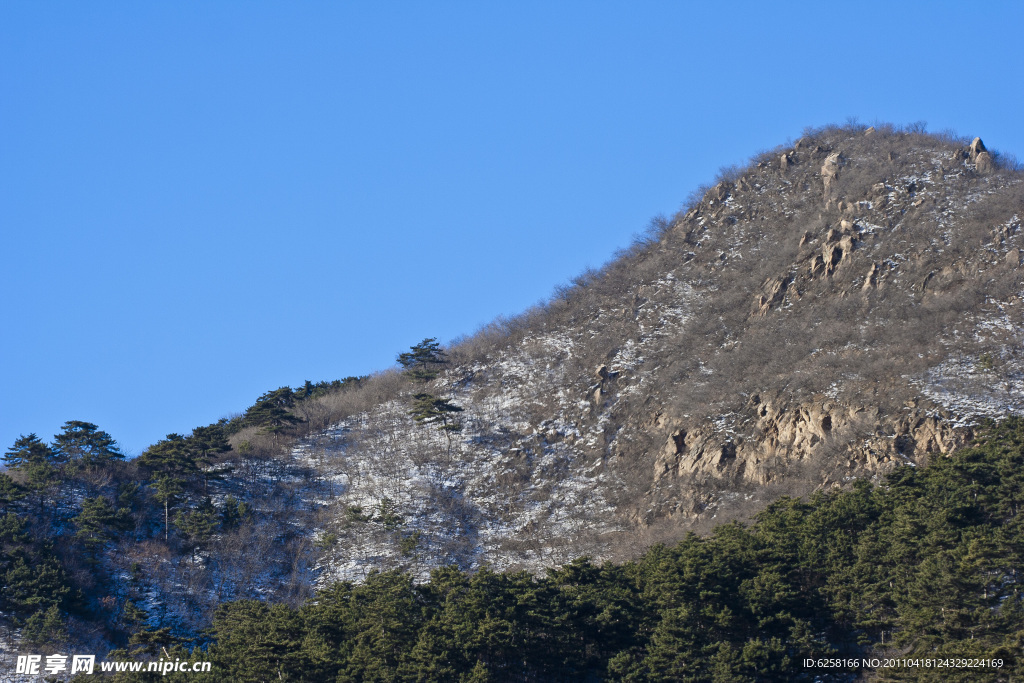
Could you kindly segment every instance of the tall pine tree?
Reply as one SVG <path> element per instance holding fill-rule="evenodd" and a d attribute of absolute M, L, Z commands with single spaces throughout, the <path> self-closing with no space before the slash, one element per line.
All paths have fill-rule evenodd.
<path fill-rule="evenodd" d="M 411 348 L 409 352 L 399 354 L 397 361 L 403 368 L 406 375 L 417 382 L 426 383 L 434 379 L 438 376 L 441 366 L 448 362 L 447 356 L 435 338 L 428 338 Z"/>
<path fill-rule="evenodd" d="M 107 432 L 99 430 L 96 424 L 80 421 L 68 421 L 63 425 L 62 432 L 54 437 L 54 451 L 61 460 L 67 462 L 76 462 L 87 468 L 94 468 L 102 466 L 112 461 L 124 459 L 124 455 L 120 450 L 116 442 Z"/>

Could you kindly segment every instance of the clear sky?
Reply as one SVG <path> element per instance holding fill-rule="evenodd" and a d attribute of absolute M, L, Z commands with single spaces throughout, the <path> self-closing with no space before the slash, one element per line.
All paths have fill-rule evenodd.
<path fill-rule="evenodd" d="M 928 121 L 928 128 L 981 136 L 989 147 L 1024 158 L 1024 3 L 850 2 L 727 3 L 421 2 L 11 2 L 0 5 L 0 452 L 24 432 L 51 438 L 68 419 L 96 422 L 135 454 L 170 431 L 184 432 L 244 408 L 266 389 L 386 369 L 400 352 L 428 335 L 448 340 L 537 302 L 588 266 L 600 266 L 659 214 L 673 214 L 697 185 L 711 181 L 718 169 L 800 136 L 803 128 L 858 117 L 863 123 Z"/>

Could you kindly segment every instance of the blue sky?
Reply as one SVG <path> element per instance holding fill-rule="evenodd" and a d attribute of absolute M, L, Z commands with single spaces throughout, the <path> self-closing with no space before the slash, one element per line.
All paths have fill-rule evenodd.
<path fill-rule="evenodd" d="M 23 432 L 50 438 L 67 419 L 94 421 L 135 454 L 170 431 L 184 432 L 244 408 L 268 388 L 371 372 L 392 365 L 396 354 L 429 335 L 448 340 L 543 299 L 583 269 L 602 265 L 656 214 L 671 214 L 721 167 L 798 137 L 804 128 L 858 117 L 861 121 L 928 122 L 928 128 L 982 136 L 988 146 L 1024 159 L 1024 3 L 1008 3 L 731 3 L 101 3 L 24 1 L 0 4 L 0 445 L 4 450 Z"/>

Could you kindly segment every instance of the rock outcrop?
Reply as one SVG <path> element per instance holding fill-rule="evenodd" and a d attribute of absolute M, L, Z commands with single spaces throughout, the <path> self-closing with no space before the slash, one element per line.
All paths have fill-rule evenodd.
<path fill-rule="evenodd" d="M 937 406 L 908 408 L 904 414 L 894 418 L 882 417 L 875 406 L 851 406 L 829 399 L 789 406 L 780 400 L 763 400 L 755 395 L 745 413 L 736 419 L 753 424 L 753 437 L 738 436 L 711 423 L 672 426 L 654 465 L 654 481 L 690 478 L 700 476 L 763 485 L 789 473 L 792 466 L 805 463 L 819 469 L 839 452 L 844 454 L 837 464 L 848 478 L 883 473 L 900 463 L 922 464 L 933 455 L 947 453 L 965 444 L 970 439 L 970 431 L 952 427 L 936 410 Z"/>
<path fill-rule="evenodd" d="M 824 187 L 824 198 L 826 201 L 831 200 L 835 182 L 838 180 L 840 169 L 844 160 L 841 152 L 833 152 L 827 156 L 824 163 L 821 168 L 820 173 L 823 179 Z"/>

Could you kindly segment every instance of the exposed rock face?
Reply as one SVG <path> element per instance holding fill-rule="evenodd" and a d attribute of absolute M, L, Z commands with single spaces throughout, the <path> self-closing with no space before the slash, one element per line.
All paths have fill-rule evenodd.
<path fill-rule="evenodd" d="M 824 183 L 824 197 L 826 201 L 832 198 L 832 191 L 834 183 L 839 177 L 839 173 L 843 162 L 843 158 L 841 152 L 832 152 L 825 160 L 820 172 Z"/>
<path fill-rule="evenodd" d="M 982 153 L 986 153 L 987 149 L 983 143 L 980 137 L 975 137 L 969 147 L 969 155 L 972 162 L 976 162 L 978 156 Z"/>
<path fill-rule="evenodd" d="M 862 291 L 868 291 L 877 287 L 879 270 L 877 264 L 872 264 L 865 278 L 864 284 L 862 286 Z"/>
<path fill-rule="evenodd" d="M 712 188 L 711 195 L 712 200 L 722 202 L 728 198 L 733 187 L 731 183 L 723 181 L 717 184 Z"/>
<path fill-rule="evenodd" d="M 994 163 L 991 155 L 987 152 L 981 152 L 976 156 L 975 161 L 976 168 L 979 173 L 990 173 L 994 168 Z"/>
<path fill-rule="evenodd" d="M 765 315 L 771 308 L 780 304 L 784 298 L 788 284 L 786 278 L 774 278 L 765 283 L 764 288 L 764 293 L 759 296 L 757 302 L 757 315 Z"/>
<path fill-rule="evenodd" d="M 868 406 L 847 406 L 829 399 L 793 406 L 777 401 L 763 401 L 756 395 L 749 404 L 749 417 L 756 427 L 757 438 L 738 439 L 719 430 L 711 423 L 675 427 L 671 429 L 654 465 L 654 480 L 696 475 L 736 479 L 762 485 L 770 482 L 793 465 L 803 462 L 819 464 L 833 457 L 837 450 L 844 452 L 839 468 L 848 477 L 881 473 L 902 462 L 924 463 L 930 455 L 947 453 L 965 444 L 970 436 L 969 430 L 956 430 L 932 410 L 914 409 L 894 421 L 880 421 L 878 408 Z"/>
<path fill-rule="evenodd" d="M 994 169 L 994 161 L 991 155 L 986 148 L 980 137 L 975 137 L 971 143 L 968 149 L 967 155 L 970 162 L 974 164 L 977 172 L 983 174 L 991 173 Z"/>

